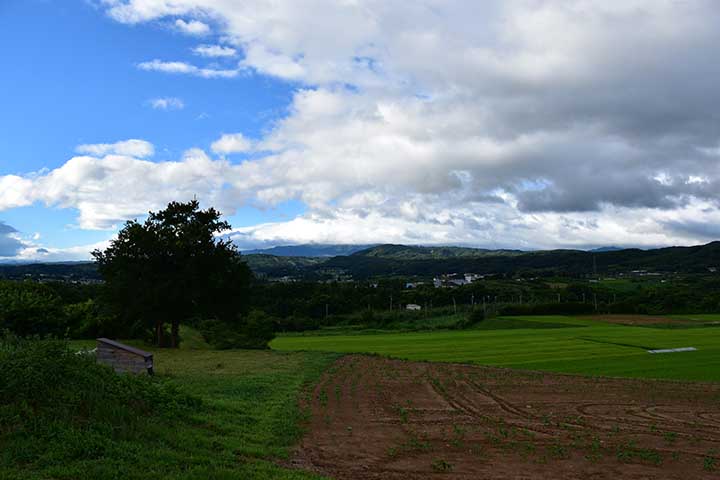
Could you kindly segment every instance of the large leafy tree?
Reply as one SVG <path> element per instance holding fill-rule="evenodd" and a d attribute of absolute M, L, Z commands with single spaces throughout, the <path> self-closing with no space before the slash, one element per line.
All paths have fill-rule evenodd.
<path fill-rule="evenodd" d="M 218 234 L 230 229 L 230 225 L 221 219 L 220 213 L 214 209 L 201 210 L 197 200 L 186 203 L 171 202 L 163 211 L 151 212 L 144 223 L 129 221 L 106 250 L 92 252 L 106 283 L 107 299 L 124 321 L 142 328 L 152 328 L 157 344 L 178 347 L 178 332 L 180 323 L 211 319 L 232 323 L 247 306 L 247 290 L 253 275 L 232 243 L 218 238 Z M 165 328 L 169 325 L 171 329 L 169 343 L 165 338 Z"/>

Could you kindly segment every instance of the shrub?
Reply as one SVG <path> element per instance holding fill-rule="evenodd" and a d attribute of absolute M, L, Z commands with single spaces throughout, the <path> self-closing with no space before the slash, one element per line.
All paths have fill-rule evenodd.
<path fill-rule="evenodd" d="M 149 425 L 178 418 L 191 408 L 200 406 L 199 400 L 188 396 L 158 379 L 117 374 L 108 367 L 96 364 L 93 355 L 74 353 L 64 341 L 45 339 L 20 339 L 6 334 L 0 338 L 0 464 L 41 462 L 50 465 L 73 459 L 91 459 L 103 456 L 112 448 L 113 441 L 120 439 L 131 439 Z"/>
<path fill-rule="evenodd" d="M 88 300 L 84 302 L 66 305 L 63 309 L 68 325 L 70 338 L 79 339 L 93 339 L 98 337 L 121 338 L 138 338 L 143 332 L 139 329 L 133 329 L 131 325 L 124 325 L 119 318 L 105 311 L 93 300 Z"/>
<path fill-rule="evenodd" d="M 484 309 L 477 307 L 479 308 L 473 308 L 471 312 L 467 315 L 467 326 L 474 325 L 483 321 L 486 317 Z"/>
<path fill-rule="evenodd" d="M 199 330 L 207 341 L 216 349 L 267 349 L 269 343 L 274 337 L 274 326 L 277 321 L 263 312 L 255 310 L 246 315 L 238 317 L 238 321 L 232 324 L 218 320 L 206 320 L 199 323 Z"/>
<path fill-rule="evenodd" d="M 275 331 L 288 332 L 297 332 L 311 330 L 316 330 L 320 328 L 318 320 L 303 315 L 296 314 L 281 318 L 274 319 Z"/>
<path fill-rule="evenodd" d="M 0 330 L 8 330 L 18 335 L 31 335 L 38 334 L 45 335 L 52 334 L 61 336 L 66 334 L 67 324 L 62 307 L 62 300 L 48 287 L 39 283 L 23 282 L 0 281 Z"/>
<path fill-rule="evenodd" d="M 360 318 L 363 325 L 373 325 L 377 321 L 376 318 L 374 311 L 370 309 L 365 309 L 362 313 Z"/>

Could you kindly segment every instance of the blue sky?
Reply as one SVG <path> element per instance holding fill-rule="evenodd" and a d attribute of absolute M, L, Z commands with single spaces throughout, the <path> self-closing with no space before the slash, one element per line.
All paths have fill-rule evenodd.
<path fill-rule="evenodd" d="M 233 225 L 232 237 L 241 249 L 303 243 L 381 243 L 446 244 L 501 248 L 590 248 L 604 245 L 649 246 L 701 244 L 717 239 L 719 223 L 720 133 L 717 111 L 720 66 L 710 61 L 720 40 L 720 10 L 712 0 L 622 2 L 499 0 L 471 3 L 459 0 L 403 2 L 308 0 L 176 0 L 6 0 L 0 3 L 0 107 L 0 260 L 67 260 L 88 258 L 89 250 L 107 245 L 124 221 L 192 196 L 223 211 Z"/>
<path fill-rule="evenodd" d="M 152 142 L 156 149 L 155 160 L 174 160 L 190 147 L 206 148 L 224 131 L 240 131 L 249 137 L 257 137 L 285 112 L 295 87 L 292 83 L 250 73 L 234 79 L 217 79 L 210 83 L 201 78 L 182 76 L 170 78 L 137 69 L 136 64 L 148 58 L 165 57 L 192 59 L 191 49 L 202 42 L 174 31 L 166 25 L 127 26 L 113 21 L 95 6 L 86 1 L 8 0 L 0 6 L 0 49 L 6 73 L 0 76 L 0 101 L 4 113 L 0 117 L 0 175 L 23 174 L 61 167 L 80 144 L 113 142 L 119 139 L 142 138 Z M 14 227 L 24 235 L 39 233 L 44 243 L 60 248 L 99 242 L 112 237 L 115 230 L 88 230 L 77 227 L 77 209 L 37 205 L 0 211 L 0 220 Z M 302 204 L 290 201 L 270 209 L 242 208 L 230 218 L 234 226 L 244 226 L 291 217 L 303 211 Z M 169 111 L 153 109 L 149 103 L 153 98 L 181 98 L 185 108 Z"/>

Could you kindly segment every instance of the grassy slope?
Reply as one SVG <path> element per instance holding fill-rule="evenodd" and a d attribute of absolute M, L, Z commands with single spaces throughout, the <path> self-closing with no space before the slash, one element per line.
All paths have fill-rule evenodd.
<path fill-rule="evenodd" d="M 544 323 L 566 323 L 572 325 L 567 328 L 536 328 L 497 330 L 473 330 L 418 333 L 314 337 L 279 337 L 271 344 L 275 350 L 293 350 L 376 353 L 414 360 L 468 362 L 517 368 L 597 375 L 658 378 L 706 381 L 720 381 L 720 328 L 660 329 L 607 324 L 587 319 L 558 316 L 520 317 L 520 320 Z M 645 352 L 649 348 L 673 348 L 691 346 L 698 348 L 697 352 L 654 355 Z"/>
<path fill-rule="evenodd" d="M 161 350 L 154 354 L 158 376 L 179 385 L 184 391 L 202 398 L 203 406 L 194 416 L 191 424 L 182 423 L 153 432 L 143 432 L 140 439 L 134 439 L 121 446 L 120 454 L 91 461 L 70 462 L 63 465 L 24 467 L 0 465 L 0 479 L 88 479 L 93 478 L 116 479 L 269 479 L 313 479 L 317 476 L 278 467 L 271 460 L 286 457 L 289 449 L 299 437 L 301 414 L 297 406 L 298 395 L 306 384 L 315 381 L 336 356 L 319 353 L 287 353 L 260 351 Z M 87 342 L 78 342 L 79 347 Z"/>

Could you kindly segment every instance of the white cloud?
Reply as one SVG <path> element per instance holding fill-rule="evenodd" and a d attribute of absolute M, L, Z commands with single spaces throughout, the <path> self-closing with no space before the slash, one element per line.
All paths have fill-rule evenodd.
<path fill-rule="evenodd" d="M 0 211 L 18 207 L 27 206 L 32 204 L 33 191 L 35 187 L 32 179 L 13 175 L 0 176 Z"/>
<path fill-rule="evenodd" d="M 41 247 L 36 245 L 28 246 L 20 251 L 17 256 L 13 257 L 13 260 L 22 261 L 45 262 L 72 261 L 87 261 L 92 259 L 91 253 L 95 250 L 103 250 L 110 246 L 110 240 L 103 241 L 88 245 L 82 245 L 65 248 Z"/>
<path fill-rule="evenodd" d="M 669 220 L 651 209 L 645 212 L 648 216 L 638 223 L 636 216 L 638 212 L 625 209 L 589 215 L 569 214 L 558 216 L 547 213 L 519 218 L 511 208 L 502 207 L 483 211 L 469 205 L 460 208 L 449 206 L 432 210 L 423 218 L 405 218 L 391 211 L 375 210 L 367 214 L 347 209 L 337 209 L 330 215 L 310 213 L 285 222 L 268 223 L 236 229 L 228 236 L 242 249 L 305 243 L 364 244 L 383 242 L 403 244 L 483 246 L 489 248 L 518 248 L 522 249 L 553 248 L 581 248 L 618 244 L 641 247 L 655 247 L 659 245 L 695 244 L 707 240 L 687 232 L 668 232 L 666 224 Z M 683 211 L 667 215 L 668 218 L 685 218 L 689 215 L 696 217 L 703 205 L 696 205 Z M 703 220 L 708 223 L 720 220 L 720 215 L 704 214 Z"/>
<path fill-rule="evenodd" d="M 720 167 L 717 163 L 716 105 L 720 102 L 720 63 L 708 62 L 720 41 L 720 12 L 713 1 L 631 0 L 625 2 L 508 0 L 427 2 L 251 0 L 112 0 L 106 3 L 109 15 L 125 23 L 212 18 L 224 43 L 242 53 L 241 64 L 229 69 L 205 68 L 188 63 L 153 60 L 137 65 L 141 69 L 207 77 L 235 77 L 247 69 L 300 84 L 286 113 L 252 148 L 261 154 L 238 165 L 205 157 L 200 171 L 184 158 L 176 162 L 154 163 L 131 158 L 73 158 L 62 168 L 42 176 L 0 177 L 0 206 L 39 201 L 79 208 L 83 225 L 103 225 L 194 190 L 226 209 L 249 203 L 267 208 L 289 199 L 307 204 L 309 213 L 291 222 L 259 226 L 242 233 L 255 242 L 286 239 L 436 242 L 530 247 L 608 243 L 647 245 L 694 243 L 708 238 L 702 225 L 718 222 Z M 102 196 L 127 184 L 132 194 L 111 212 Z M 84 183 L 67 181 L 65 169 L 81 169 Z M 215 153 L 230 152 L 218 144 Z"/>
<path fill-rule="evenodd" d="M 253 148 L 252 142 L 245 137 L 240 133 L 236 133 L 234 134 L 223 134 L 219 139 L 212 143 L 211 148 L 212 151 L 218 154 L 226 154 L 248 152 Z"/>
<path fill-rule="evenodd" d="M 199 45 L 192 50 L 195 54 L 200 56 L 217 58 L 218 57 L 232 57 L 236 56 L 237 52 L 235 48 L 219 45 Z"/>
<path fill-rule="evenodd" d="M 83 144 L 76 147 L 77 153 L 99 156 L 110 155 L 108 154 L 131 156 L 141 158 L 150 157 L 154 155 L 154 146 L 149 142 L 137 139 L 131 139 L 110 144 L 106 143 L 92 144 Z"/>
<path fill-rule="evenodd" d="M 165 110 L 178 110 L 183 109 L 185 105 L 182 99 L 174 97 L 160 97 L 148 100 L 149 105 L 154 109 Z"/>
<path fill-rule="evenodd" d="M 207 78 L 232 78 L 237 76 L 241 71 L 237 69 L 225 69 L 203 68 L 184 62 L 174 61 L 168 62 L 157 59 L 140 63 L 136 66 L 141 70 L 152 71 L 156 71 L 174 74 L 189 74 Z"/>
<path fill-rule="evenodd" d="M 198 36 L 202 36 L 210 33 L 211 29 L 207 24 L 197 20 L 186 21 L 182 19 L 177 19 L 174 24 L 176 29 L 185 34 L 189 35 Z"/>
<path fill-rule="evenodd" d="M 125 155 L 109 154 L 101 158 L 86 156 L 73 157 L 63 166 L 31 179 L 33 187 L 26 198 L 29 203 L 41 202 L 49 206 L 79 209 L 78 224 L 83 229 L 100 229 L 115 228 L 125 220 L 145 215 L 148 210 L 161 208 L 172 200 L 189 200 L 196 195 L 209 203 L 230 211 L 237 199 L 222 190 L 227 183 L 224 176 L 233 174 L 229 164 L 223 161 L 211 161 L 202 151 L 190 150 L 177 162 L 153 162 Z M 0 191 L 0 206 L 4 203 L 5 193 Z"/>
<path fill-rule="evenodd" d="M 254 69 L 262 73 L 290 80 L 302 80 L 307 74 L 306 69 L 299 60 L 289 57 L 278 52 L 273 52 L 266 47 L 261 45 L 249 45 L 246 49 L 246 56 L 242 63 L 243 66 Z"/>

